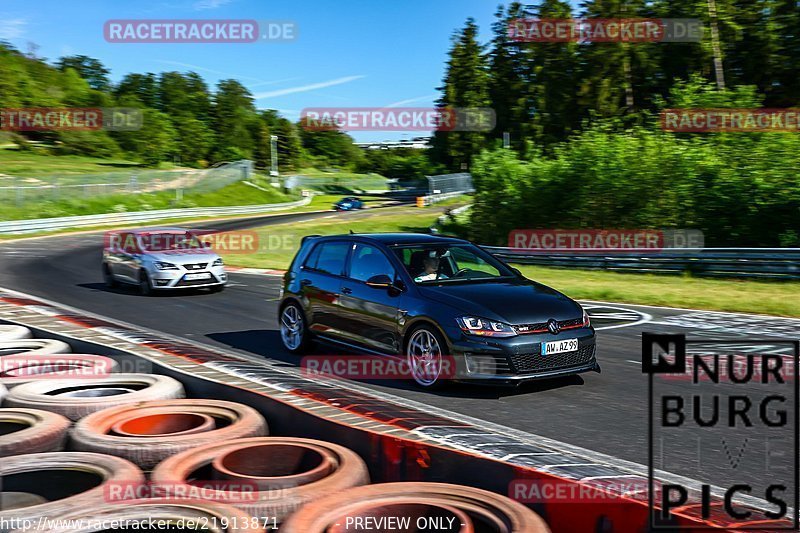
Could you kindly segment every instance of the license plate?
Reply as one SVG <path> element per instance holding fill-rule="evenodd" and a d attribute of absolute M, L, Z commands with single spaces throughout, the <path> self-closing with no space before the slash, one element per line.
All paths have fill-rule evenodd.
<path fill-rule="evenodd" d="M 185 280 L 189 281 L 193 280 L 210 279 L 212 274 L 208 273 L 194 273 L 192 274 L 186 274 L 185 276 Z"/>
<path fill-rule="evenodd" d="M 578 340 L 574 338 L 572 339 L 567 339 L 558 341 L 544 342 L 542 343 L 541 350 L 541 355 L 549 355 L 573 351 L 577 351 L 578 347 Z"/>

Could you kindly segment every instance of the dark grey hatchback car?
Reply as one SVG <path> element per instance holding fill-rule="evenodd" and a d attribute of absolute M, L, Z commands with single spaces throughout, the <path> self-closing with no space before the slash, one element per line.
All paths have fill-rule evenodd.
<path fill-rule="evenodd" d="M 555 377 L 600 370 L 596 358 L 595 332 L 582 306 L 556 290 L 530 280 L 485 251 L 464 240 L 420 234 L 355 234 L 305 237 L 284 279 L 279 314 L 280 335 L 286 350 L 302 354 L 314 339 L 329 342 L 355 352 L 401 357 L 407 363 L 411 376 L 421 387 L 434 388 L 448 380 L 477 381 L 510 385 L 532 379 Z M 443 373 L 445 359 L 455 365 L 453 373 Z"/>

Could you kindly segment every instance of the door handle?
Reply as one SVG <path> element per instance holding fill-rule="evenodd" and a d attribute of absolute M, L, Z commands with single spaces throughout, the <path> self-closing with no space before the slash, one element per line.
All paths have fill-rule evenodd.
<path fill-rule="evenodd" d="M 344 294 L 348 295 L 352 293 L 352 289 L 345 287 L 341 290 L 342 294 Z"/>
<path fill-rule="evenodd" d="M 300 280 L 300 285 L 302 286 L 306 286 L 311 285 L 312 281 L 309 279 L 304 279 Z"/>

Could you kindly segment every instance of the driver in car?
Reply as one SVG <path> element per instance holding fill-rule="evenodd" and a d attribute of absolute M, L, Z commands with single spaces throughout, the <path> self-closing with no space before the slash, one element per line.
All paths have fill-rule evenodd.
<path fill-rule="evenodd" d="M 445 279 L 447 276 L 438 272 L 439 269 L 440 259 L 434 252 L 432 252 L 424 258 L 423 263 L 424 268 L 423 272 L 414 279 L 415 282 L 429 281 L 439 279 Z"/>

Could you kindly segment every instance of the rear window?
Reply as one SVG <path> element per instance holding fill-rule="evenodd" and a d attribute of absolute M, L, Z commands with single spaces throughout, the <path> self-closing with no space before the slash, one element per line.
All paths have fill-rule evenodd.
<path fill-rule="evenodd" d="M 318 244 L 312 251 L 307 260 L 305 266 L 320 272 L 336 275 L 342 275 L 344 271 L 345 262 L 350 244 L 341 240 L 336 242 L 326 242 Z"/>

